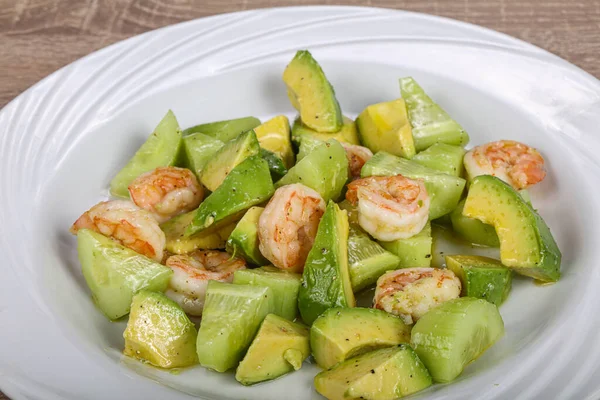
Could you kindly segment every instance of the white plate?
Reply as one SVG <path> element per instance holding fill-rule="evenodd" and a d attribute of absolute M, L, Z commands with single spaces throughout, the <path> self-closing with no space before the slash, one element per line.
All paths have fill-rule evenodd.
<path fill-rule="evenodd" d="M 322 64 L 336 91 L 345 113 L 356 116 L 366 105 L 399 97 L 398 78 L 410 74 L 469 131 L 473 145 L 500 138 L 521 140 L 540 149 L 549 163 L 549 177 L 532 191 L 533 201 L 552 230 L 563 252 L 563 277 L 556 286 L 541 287 L 519 278 L 508 301 L 500 308 L 506 324 L 506 336 L 451 385 L 435 385 L 417 398 L 440 399 L 490 398 L 596 399 L 600 397 L 600 346 L 596 335 L 600 330 L 597 253 L 600 242 L 600 164 L 596 155 L 600 152 L 600 84 L 596 79 L 566 62 L 528 44 L 488 30 L 440 18 L 381 9 L 338 7 L 312 7 L 250 11 L 196 20 L 147 33 L 103 49 L 56 72 L 14 100 L 0 112 L 0 272 L 0 387 L 15 399 L 179 399 L 195 396 L 207 399 L 319 399 L 311 384 L 316 368 L 310 366 L 273 382 L 245 389 L 229 375 L 209 372 L 199 367 L 174 375 L 122 360 L 121 356 L 123 323 L 109 323 L 93 306 L 75 255 L 75 240 L 66 230 L 79 215 L 104 196 L 110 180 L 170 107 L 183 125 L 248 115 L 264 118 L 281 112 L 293 116 L 281 78 L 282 71 L 297 49 L 308 48 Z"/>

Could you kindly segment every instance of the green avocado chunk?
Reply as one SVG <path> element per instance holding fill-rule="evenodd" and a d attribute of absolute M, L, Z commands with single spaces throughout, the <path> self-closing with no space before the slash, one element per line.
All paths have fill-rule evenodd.
<path fill-rule="evenodd" d="M 255 128 L 261 124 L 260 120 L 254 117 L 244 117 L 233 119 L 214 122 L 197 125 L 186 129 L 183 132 L 183 136 L 187 136 L 196 133 L 201 133 L 210 136 L 223 142 L 226 142 L 235 138 L 242 133 Z"/>
<path fill-rule="evenodd" d="M 304 322 L 311 325 L 317 317 L 330 307 L 354 307 L 355 300 L 351 285 L 348 267 L 348 237 L 349 229 L 346 211 L 340 209 L 336 203 L 330 200 L 324 214 L 321 219 L 313 246 L 308 255 L 304 268 L 298 301 L 299 309 Z"/>
<path fill-rule="evenodd" d="M 251 264 L 262 266 L 270 263 L 260 252 L 258 238 L 258 221 L 265 208 L 256 206 L 250 208 L 244 215 L 230 235 L 226 246 L 227 251 L 234 256 L 241 257 Z"/>
<path fill-rule="evenodd" d="M 399 263 L 398 268 L 415 268 L 419 267 L 426 268 L 431 266 L 432 252 L 432 246 L 433 242 L 432 235 L 431 223 L 428 221 L 424 228 L 418 234 L 406 239 L 400 239 L 393 241 L 378 241 L 383 248 L 399 257 Z"/>
<path fill-rule="evenodd" d="M 310 355 L 309 338 L 309 332 L 308 328 L 300 324 L 292 322 L 274 314 L 269 314 L 265 318 L 256 336 L 243 359 L 237 368 L 235 377 L 237 381 L 245 385 L 250 385 L 269 380 L 275 379 L 290 372 L 300 369 L 303 362 Z"/>
<path fill-rule="evenodd" d="M 196 133 L 183 137 L 183 143 L 186 159 L 186 167 L 194 172 L 199 180 L 201 177 L 203 168 L 210 159 L 214 157 L 218 150 L 223 147 L 224 143 L 217 139 L 202 133 Z"/>
<path fill-rule="evenodd" d="M 117 174 L 112 180 L 110 184 L 110 191 L 111 195 L 119 197 L 128 198 L 129 194 L 128 187 L 135 178 L 158 167 L 171 166 L 181 163 L 182 154 L 182 134 L 177 119 L 171 110 L 169 110 L 143 145 L 137 151 L 124 167 Z"/>
<path fill-rule="evenodd" d="M 465 146 L 469 141 L 469 137 L 462 127 L 454 120 L 437 104 L 429 97 L 413 78 L 409 77 L 400 79 L 400 88 L 402 96 L 406 103 L 409 119 L 412 126 L 412 132 L 416 149 L 418 152 L 427 148 L 436 143 L 444 143 L 459 146 Z"/>
<path fill-rule="evenodd" d="M 454 176 L 461 177 L 464 171 L 463 160 L 465 152 L 464 148 L 459 146 L 454 146 L 439 142 L 424 150 L 415 155 L 412 160 L 426 167 Z"/>
<path fill-rule="evenodd" d="M 429 311 L 417 321 L 412 330 L 411 337 L 411 343 L 414 349 L 429 371 L 434 381 L 444 383 L 452 381 L 461 374 L 465 366 L 477 358 L 504 335 L 504 324 L 496 306 L 488 301 L 467 297 L 463 297 L 445 302 Z"/>
<path fill-rule="evenodd" d="M 186 227 L 185 236 L 189 237 L 199 232 L 207 230 L 213 232 L 241 218 L 244 212 L 251 207 L 262 203 L 270 198 L 274 192 L 274 189 L 267 162 L 259 156 L 253 156 L 246 159 L 231 171 L 220 186 L 204 200 L 196 211 L 193 221 Z"/>
<path fill-rule="evenodd" d="M 132 299 L 135 293 L 145 289 L 157 291 L 165 291 L 174 271 L 96 232 L 86 229 L 80 229 L 77 234 L 78 255 L 82 268 L 82 272 L 96 304 L 109 319 L 115 320 L 129 313 Z"/>
<path fill-rule="evenodd" d="M 512 277 L 512 271 L 504 266 L 498 261 L 488 257 L 469 255 L 449 255 L 445 257 L 447 268 L 453 272 L 461 280 L 462 286 L 461 296 L 484 299 L 498 306 L 502 304 L 508 296 L 511 289 Z"/>
<path fill-rule="evenodd" d="M 259 286 L 224 283 L 210 280 L 208 284 L 204 309 L 196 343 L 199 362 L 203 366 L 220 372 L 224 372 L 237 366 L 242 359 L 267 314 L 272 313 L 274 300 L 271 288 Z"/>
<path fill-rule="evenodd" d="M 449 213 L 455 209 L 461 198 L 466 182 L 464 179 L 443 173 L 439 171 L 428 168 L 413 161 L 398 157 L 392 155 L 383 151 L 380 151 L 364 164 L 361 173 L 361 177 L 374 176 L 390 176 L 400 174 L 413 179 L 422 179 L 424 182 L 431 201 L 430 206 L 430 219 L 435 219 Z"/>
<path fill-rule="evenodd" d="M 300 118 L 296 118 L 293 125 L 291 134 L 292 140 L 296 146 L 300 146 L 303 140 L 307 138 L 325 141 L 332 139 L 334 139 L 340 142 L 356 145 L 360 144 L 357 127 L 353 120 L 344 116 L 343 119 L 343 124 L 340 130 L 334 133 L 328 132 L 320 132 L 310 128 L 304 124 Z"/>
<path fill-rule="evenodd" d="M 301 275 L 296 273 L 286 272 L 272 266 L 259 267 L 261 268 L 237 270 L 234 274 L 233 284 L 247 284 L 268 287 L 271 289 L 276 300 L 273 306 L 273 313 L 289 320 L 294 320 L 298 313 L 298 294 L 301 282 Z"/>
<path fill-rule="evenodd" d="M 131 312 L 128 323 L 123 335 L 125 342 L 124 355 L 144 360 L 157 367 L 166 368 L 186 367 L 197 363 L 196 346 L 196 328 L 179 305 L 163 294 L 144 290 L 134 296 L 131 306 Z"/>
<path fill-rule="evenodd" d="M 336 132 L 340 130 L 343 124 L 340 106 L 335 96 L 335 92 L 318 62 L 313 57 L 309 51 L 300 49 L 284 70 L 283 79 L 287 87 L 288 96 L 292 104 L 299 112 L 303 123 L 310 128 L 320 132 Z"/>
<path fill-rule="evenodd" d="M 345 361 L 326 371 L 319 373 L 314 380 L 315 389 L 329 400 L 347 400 L 354 399 L 377 400 L 387 400 L 401 398 L 420 391 L 432 385 L 432 379 L 426 368 L 410 346 L 405 344 L 401 344 L 393 347 L 376 350 Z"/>
<path fill-rule="evenodd" d="M 160 225 L 161 230 L 164 232 L 166 239 L 166 250 L 171 253 L 176 254 L 183 254 L 192 252 L 199 249 L 224 249 L 228 238 L 236 226 L 235 222 L 224 226 L 216 231 L 208 232 L 201 232 L 188 237 L 185 236 L 185 228 L 193 221 L 196 211 L 192 211 L 177 216 Z"/>
<path fill-rule="evenodd" d="M 502 264 L 522 275 L 528 276 L 543 282 L 555 282 L 559 280 L 560 276 L 561 253 L 548 227 L 536 211 L 524 200 L 522 196 L 509 185 L 497 178 L 489 175 L 482 175 L 477 177 L 472 181 L 463 211 L 463 215 L 477 219 L 484 223 L 494 226 L 500 242 L 500 254 Z"/>
<path fill-rule="evenodd" d="M 294 164 L 294 155 L 290 138 L 290 127 L 288 118 L 282 114 L 267 121 L 254 129 L 261 147 L 262 148 L 276 154 L 283 162 L 286 169 L 291 168 Z"/>
<path fill-rule="evenodd" d="M 370 308 L 330 308 L 318 317 L 313 324 L 310 331 L 311 347 L 315 360 L 320 367 L 327 369 L 342 361 L 379 348 L 392 346 L 402 343 L 409 343 L 411 327 L 405 324 L 400 318 L 381 310 Z"/>

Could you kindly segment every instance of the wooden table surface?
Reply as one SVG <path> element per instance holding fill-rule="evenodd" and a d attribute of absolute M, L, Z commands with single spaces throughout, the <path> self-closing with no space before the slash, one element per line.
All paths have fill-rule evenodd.
<path fill-rule="evenodd" d="M 344 1 L 283 0 L 56 0 L 0 0 L 0 108 L 19 94 L 38 81 L 59 68 L 93 51 L 136 34 L 182 21 L 220 13 L 273 6 L 326 4 L 367 5 L 416 11 L 448 17 L 488 27 L 519 38 L 551 51 L 600 78 L 600 0 L 575 1 L 571 0 L 442 0 L 425 1 L 405 0 L 356 0 Z M 8 399 L 0 391 L 0 400 Z"/>

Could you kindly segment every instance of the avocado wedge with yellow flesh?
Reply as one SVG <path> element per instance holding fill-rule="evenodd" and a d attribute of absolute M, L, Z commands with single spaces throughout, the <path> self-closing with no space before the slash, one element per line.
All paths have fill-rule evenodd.
<path fill-rule="evenodd" d="M 464 170 L 463 159 L 465 152 L 464 148 L 460 146 L 454 146 L 439 142 L 422 151 L 415 155 L 412 160 L 426 167 L 451 175 L 459 177 L 463 176 Z"/>
<path fill-rule="evenodd" d="M 360 145 L 360 142 L 357 127 L 353 120 L 344 116 L 343 119 L 343 124 L 339 131 L 335 132 L 320 132 L 310 128 L 304 124 L 300 118 L 297 118 L 294 122 L 291 135 L 292 137 L 292 141 L 296 146 L 300 146 L 301 142 L 306 138 L 310 138 L 325 141 L 332 139 L 334 139 L 340 142 L 356 145 Z"/>
<path fill-rule="evenodd" d="M 261 147 L 262 148 L 276 154 L 283 162 L 285 168 L 291 168 L 294 164 L 294 154 L 290 138 L 290 124 L 288 118 L 283 115 L 279 115 L 254 128 L 257 137 Z"/>
<path fill-rule="evenodd" d="M 524 200 L 522 196 L 509 185 L 497 178 L 489 175 L 482 175 L 475 178 L 470 185 L 469 192 L 464 205 L 463 214 L 468 217 L 477 219 L 484 223 L 494 226 L 500 242 L 500 255 L 502 264 L 520 274 L 531 277 L 543 282 L 555 282 L 559 280 L 560 276 L 561 253 L 548 227 L 536 211 Z"/>
<path fill-rule="evenodd" d="M 342 116 L 340 106 L 336 98 L 333 87 L 327 79 L 320 65 L 306 49 L 297 52 L 295 56 L 285 69 L 283 75 L 283 80 L 287 87 L 288 96 L 292 104 L 298 111 L 304 124 L 313 129 L 320 132 L 338 132 L 342 126 Z"/>
<path fill-rule="evenodd" d="M 361 354 L 380 348 L 393 346 L 402 343 L 409 343 L 411 327 L 407 325 L 399 318 L 384 311 L 372 308 L 330 308 L 316 319 L 311 328 L 311 349 L 316 362 L 321 368 L 328 369 L 338 363 Z"/>
<path fill-rule="evenodd" d="M 183 157 L 182 144 L 182 133 L 180 129 L 179 124 L 173 112 L 169 110 L 143 145 L 137 151 L 124 167 L 120 170 L 112 180 L 110 184 L 110 191 L 111 195 L 119 197 L 128 198 L 129 194 L 128 187 L 132 181 L 142 174 L 153 170 L 158 167 L 173 166 L 181 163 Z"/>
<path fill-rule="evenodd" d="M 406 105 L 403 99 L 396 99 L 396 100 L 374 104 L 369 106 L 358 115 L 357 122 L 360 141 L 374 153 L 381 151 L 386 151 L 394 155 L 410 159 L 416 154 L 410 122 L 408 120 Z"/>
<path fill-rule="evenodd" d="M 310 354 L 309 337 L 309 332 L 308 328 L 300 324 L 292 322 L 274 314 L 269 314 L 265 318 L 256 336 L 243 359 L 237 368 L 235 377 L 237 381 L 245 385 L 250 385 L 269 380 L 275 379 L 290 372 L 300 369 L 303 362 Z"/>
<path fill-rule="evenodd" d="M 183 137 L 183 145 L 185 153 L 186 162 L 185 163 L 186 167 L 194 172 L 199 180 L 201 177 L 203 168 L 210 159 L 214 157 L 218 150 L 222 148 L 224 144 L 223 142 L 210 136 L 200 133 L 196 133 Z"/>
<path fill-rule="evenodd" d="M 226 248 L 228 252 L 234 256 L 243 258 L 250 264 L 261 266 L 269 264 L 269 261 L 260 253 L 258 241 L 258 221 L 265 208 L 255 206 L 248 210 L 237 224 L 227 240 Z"/>
<path fill-rule="evenodd" d="M 259 156 L 251 156 L 231 170 L 221 185 L 203 201 L 195 212 L 194 220 L 185 229 L 184 236 L 189 237 L 203 231 L 213 232 L 241 218 L 244 212 L 253 206 L 263 203 L 273 195 L 274 189 L 267 162 Z"/>
<path fill-rule="evenodd" d="M 409 345 L 401 344 L 397 346 L 376 350 L 347 360 L 326 371 L 319 373 L 314 380 L 315 389 L 329 400 L 347 400 L 351 399 L 382 400 L 398 399 L 420 391 L 432 385 L 432 380 L 431 376 L 417 355 Z"/>
<path fill-rule="evenodd" d="M 237 137 L 242 133 L 255 128 L 261 124 L 260 120 L 254 117 L 248 116 L 250 117 L 245 117 L 196 125 L 186 129 L 182 132 L 184 137 L 195 133 L 201 133 L 207 135 L 223 142 L 226 142 Z"/>
<path fill-rule="evenodd" d="M 147 362 L 157 367 L 168 368 L 187 367 L 198 363 L 196 351 L 196 328 L 179 305 L 163 294 L 144 290 L 134 296 L 131 306 L 131 312 L 128 323 L 123 335 L 125 342 L 124 354 Z"/>
<path fill-rule="evenodd" d="M 499 247 L 500 243 L 497 235 L 494 226 L 484 223 L 477 219 L 466 217 L 463 213 L 464 206 L 466 199 L 462 199 L 459 203 L 454 211 L 450 215 L 453 230 L 464 239 L 471 243 L 491 247 Z"/>
<path fill-rule="evenodd" d="M 185 229 L 193 221 L 196 211 L 190 211 L 190 212 L 177 216 L 159 226 L 164 233 L 166 238 L 166 250 L 171 253 L 176 254 L 183 254 L 192 252 L 199 249 L 207 250 L 210 249 L 224 249 L 226 246 L 226 242 L 232 232 L 236 226 L 236 222 L 233 222 L 217 230 L 210 232 L 201 232 L 188 237 L 185 236 Z"/>
<path fill-rule="evenodd" d="M 349 227 L 346 212 L 340 209 L 336 203 L 330 200 L 321 219 L 313 246 L 308 255 L 304 268 L 298 301 L 300 313 L 304 322 L 311 325 L 317 317 L 329 308 L 336 307 L 354 307 L 355 300 L 351 285 L 348 267 L 348 239 Z"/>

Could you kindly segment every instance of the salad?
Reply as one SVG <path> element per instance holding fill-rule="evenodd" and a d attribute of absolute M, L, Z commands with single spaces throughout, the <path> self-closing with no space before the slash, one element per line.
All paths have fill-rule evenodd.
<path fill-rule="evenodd" d="M 169 111 L 146 141 L 110 182 L 111 199 L 92 206 L 73 225 L 82 271 L 96 305 L 111 321 L 128 317 L 123 354 L 165 370 L 198 365 L 222 373 L 235 373 L 235 379 L 245 386 L 272 380 L 300 369 L 309 359 L 323 369 L 314 378 L 314 389 L 329 399 L 395 399 L 423 390 L 435 382 L 448 383 L 504 335 L 504 324 L 498 309 L 510 294 L 513 273 L 548 283 L 559 281 L 561 254 L 548 227 L 532 204 L 526 188 L 545 179 L 544 159 L 537 150 L 517 141 L 501 140 L 465 149 L 470 137 L 411 77 L 400 78 L 400 98 L 367 106 L 354 121 L 343 114 L 326 74 L 309 51 L 298 51 L 282 73 L 290 101 L 299 114 L 292 123 L 283 114 L 263 122 L 253 117 L 206 123 L 181 130 L 174 113 Z M 432 229 L 440 226 L 471 245 L 499 248 L 500 259 L 464 254 L 448 254 L 440 265 L 432 262 Z M 365 307 L 356 306 L 357 293 L 370 295 L 373 301 Z"/>

